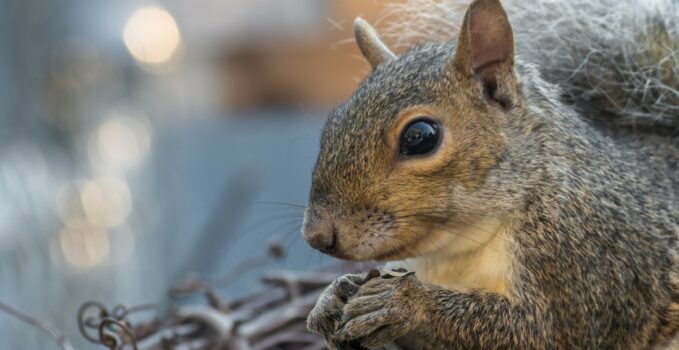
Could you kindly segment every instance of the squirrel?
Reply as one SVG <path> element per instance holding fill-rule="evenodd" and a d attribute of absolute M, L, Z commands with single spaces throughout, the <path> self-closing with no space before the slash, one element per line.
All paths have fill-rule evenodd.
<path fill-rule="evenodd" d="M 368 23 L 359 18 L 354 23 L 355 41 L 373 70 L 347 101 L 332 111 L 323 130 L 302 230 L 303 238 L 316 250 L 341 259 L 384 262 L 416 272 L 390 278 L 375 278 L 374 272 L 341 276 L 324 291 L 307 319 L 307 329 L 322 335 L 331 349 L 354 349 L 392 347 L 418 349 L 642 349 L 678 346 L 679 320 L 679 73 L 679 28 L 676 24 L 679 2 L 659 0 L 633 11 L 636 1 L 618 0 L 628 12 L 599 17 L 600 11 L 581 12 L 578 18 L 563 19 L 575 5 L 594 10 L 593 0 L 517 2 L 508 13 L 499 0 L 475 0 L 467 7 L 456 40 L 423 42 L 396 56 Z M 601 28 L 623 27 L 627 15 L 631 29 L 601 32 Z M 614 10 L 624 8 L 610 0 L 599 0 Z M 518 18 L 516 35 L 509 18 Z M 519 10 L 540 7 L 525 15 Z M 542 11 L 546 21 L 534 17 Z"/>

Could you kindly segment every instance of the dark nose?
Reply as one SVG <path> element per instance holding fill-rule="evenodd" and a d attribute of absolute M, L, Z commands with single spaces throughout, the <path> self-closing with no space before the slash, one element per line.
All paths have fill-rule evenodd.
<path fill-rule="evenodd" d="M 309 235 L 308 234 L 307 241 L 310 246 L 326 254 L 331 254 L 335 252 L 337 245 L 337 229 L 333 226 L 328 230 L 316 231 Z"/>

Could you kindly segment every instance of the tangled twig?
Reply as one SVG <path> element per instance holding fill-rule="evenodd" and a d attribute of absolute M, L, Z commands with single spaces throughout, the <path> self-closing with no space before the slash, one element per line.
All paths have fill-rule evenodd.
<path fill-rule="evenodd" d="M 119 348 L 119 343 L 124 344 L 127 343 L 131 344 L 133 350 L 137 350 L 137 345 L 133 334 L 128 325 L 114 318 L 108 317 L 101 320 L 98 329 L 99 340 L 102 345 L 108 346 L 110 350 L 115 350 Z M 115 328 L 119 329 L 121 333 L 114 330 Z M 118 340 L 118 338 L 122 338 L 120 342 Z"/>
<path fill-rule="evenodd" d="M 93 301 L 89 301 L 82 305 L 78 312 L 78 328 L 83 337 L 92 343 L 99 344 L 106 346 L 113 350 L 120 348 L 125 344 L 130 344 L 133 349 L 137 350 L 136 338 L 136 334 L 132 331 L 128 316 L 134 313 L 156 309 L 156 305 L 152 304 L 141 305 L 129 308 L 123 305 L 116 305 L 110 311 L 101 303 Z M 142 335 L 149 332 L 136 332 Z M 87 317 L 88 313 L 92 316 Z"/>
<path fill-rule="evenodd" d="M 213 290 L 205 294 L 207 302 L 203 304 L 192 304 L 177 307 L 162 317 L 163 321 L 132 324 L 126 319 L 131 313 L 141 310 L 148 310 L 151 306 L 146 306 L 127 308 L 120 305 L 109 310 L 100 303 L 92 302 L 84 304 L 79 313 L 79 324 L 85 338 L 110 349 L 121 349 L 126 343 L 133 350 L 139 349 L 208 348 L 253 350 L 278 349 L 291 349 L 320 350 L 325 347 L 321 338 L 306 331 L 305 320 L 308 313 L 313 307 L 320 292 L 343 271 L 325 271 L 273 271 L 262 275 L 261 280 L 266 288 L 229 302 Z M 189 291 L 193 289 L 179 285 L 178 290 Z M 195 280 L 189 280 L 189 287 L 195 286 Z M 92 329 L 98 329 L 98 334 L 92 334 Z M 203 291 L 203 286 L 196 291 Z"/>

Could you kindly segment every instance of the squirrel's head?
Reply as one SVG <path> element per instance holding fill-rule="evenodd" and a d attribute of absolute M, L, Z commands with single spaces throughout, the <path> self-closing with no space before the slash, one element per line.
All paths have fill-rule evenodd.
<path fill-rule="evenodd" d="M 503 127 L 521 105 L 514 68 L 514 47 L 512 30 L 505 12 L 498 0 L 476 0 L 468 9 L 456 43 L 428 44 L 415 48 L 397 57 L 381 42 L 373 28 L 360 18 L 355 21 L 355 37 L 361 51 L 373 68 L 372 72 L 347 102 L 336 109 L 329 117 L 321 138 L 321 148 L 314 171 L 303 235 L 310 245 L 321 251 L 340 258 L 356 260 L 390 260 L 422 255 L 437 249 L 442 240 L 459 240 L 461 246 L 466 245 L 465 238 L 457 237 L 453 231 L 456 225 L 470 224 L 503 206 L 499 191 L 507 191 L 492 177 L 506 149 Z"/>

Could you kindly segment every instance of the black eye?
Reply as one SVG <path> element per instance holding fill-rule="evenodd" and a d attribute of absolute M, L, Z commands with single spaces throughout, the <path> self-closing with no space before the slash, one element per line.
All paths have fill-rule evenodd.
<path fill-rule="evenodd" d="M 418 119 L 411 122 L 405 127 L 400 139 L 400 147 L 399 152 L 401 156 L 422 155 L 426 154 L 434 150 L 438 146 L 440 135 L 440 126 L 435 122 L 428 119 Z"/>

